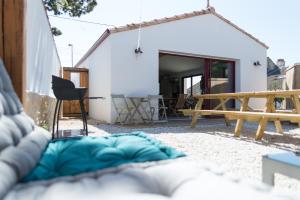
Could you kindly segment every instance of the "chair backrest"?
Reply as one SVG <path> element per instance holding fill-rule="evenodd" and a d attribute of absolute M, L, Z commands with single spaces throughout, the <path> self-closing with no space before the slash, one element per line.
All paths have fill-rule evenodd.
<path fill-rule="evenodd" d="M 69 80 L 64 79 L 56 76 L 52 76 L 52 86 L 53 92 L 56 98 L 60 100 L 79 100 L 83 98 L 87 92 L 87 88 L 75 88 L 75 86 L 73 82 Z"/>
<path fill-rule="evenodd" d="M 165 107 L 164 100 L 162 95 L 148 95 L 148 99 L 150 107 L 152 107 L 152 101 L 156 100 L 157 101 L 159 106 L 164 107 Z"/>
<path fill-rule="evenodd" d="M 74 89 L 75 87 L 74 83 L 72 81 L 64 79 L 63 78 L 52 75 L 52 88 L 53 90 L 57 88 L 58 89 L 65 88 Z"/>
<path fill-rule="evenodd" d="M 22 104 L 20 102 L 14 90 L 10 79 L 4 67 L 2 60 L 0 58 L 0 181 L 0 199 L 23 177 L 33 169 L 39 160 L 41 155 L 49 140 L 51 135 L 46 131 L 35 126 L 34 121 L 24 113 Z"/>
<path fill-rule="evenodd" d="M 184 108 L 186 99 L 188 95 L 186 94 L 179 94 L 179 96 L 177 102 L 175 106 L 176 109 L 180 109 Z"/>

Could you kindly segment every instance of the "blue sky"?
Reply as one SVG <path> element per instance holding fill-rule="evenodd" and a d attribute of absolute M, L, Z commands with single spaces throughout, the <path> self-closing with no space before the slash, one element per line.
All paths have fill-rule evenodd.
<path fill-rule="evenodd" d="M 300 0 L 211 0 L 211 5 L 214 6 L 217 12 L 251 34 L 258 38 L 269 46 L 268 55 L 275 61 L 279 58 L 284 58 L 289 66 L 300 61 Z M 206 8 L 206 0 L 111 0 L 98 0 L 98 5 L 92 13 L 83 16 L 79 19 L 115 25 L 117 26 L 132 23 L 139 22 L 140 10 L 142 4 L 142 20 L 147 21 L 152 19 L 166 17 L 202 9 Z M 107 27 L 103 26 L 82 23 L 51 17 L 50 18 L 51 24 L 62 30 L 63 35 L 55 38 L 63 66 L 71 66 L 71 60 L 69 43 L 74 44 L 74 62 L 76 63 L 100 36 Z"/>

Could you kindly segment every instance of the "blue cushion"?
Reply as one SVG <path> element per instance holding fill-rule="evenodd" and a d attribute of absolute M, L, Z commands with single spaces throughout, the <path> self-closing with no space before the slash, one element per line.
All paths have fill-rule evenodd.
<path fill-rule="evenodd" d="M 24 182 L 49 179 L 63 176 L 76 175 L 81 173 L 94 171 L 106 168 L 113 167 L 128 163 L 137 163 L 151 161 L 156 161 L 168 159 L 172 159 L 185 156 L 185 154 L 177 151 L 174 149 L 165 145 L 141 132 L 135 132 L 128 134 L 116 134 L 106 137 L 85 137 L 61 140 L 50 142 L 41 159 L 37 166 L 33 170 L 33 171 L 22 180 Z"/>

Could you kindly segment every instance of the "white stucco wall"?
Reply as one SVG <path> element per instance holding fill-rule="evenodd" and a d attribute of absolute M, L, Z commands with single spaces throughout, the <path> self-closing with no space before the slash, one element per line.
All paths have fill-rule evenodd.
<path fill-rule="evenodd" d="M 267 49 L 243 33 L 223 21 L 214 15 L 209 14 L 148 27 L 142 29 L 141 46 L 143 54 L 137 56 L 134 51 L 137 45 L 138 30 L 115 33 L 111 34 L 105 42 L 109 39 L 110 46 L 104 43 L 80 66 L 89 66 L 90 70 L 93 68 L 98 68 L 90 72 L 90 90 L 103 90 L 108 99 L 110 94 L 124 94 L 128 96 L 141 96 L 159 93 L 159 52 L 164 51 L 191 54 L 204 57 L 214 57 L 228 59 L 236 61 L 236 91 L 259 91 L 267 89 Z M 108 107 L 104 110 L 96 108 L 99 104 L 89 106 L 95 113 L 90 116 L 99 116 L 109 122 L 116 117 L 113 111 L 111 116 L 105 116 L 110 114 Z M 99 77 L 104 74 L 111 77 L 104 77 L 112 85 L 104 85 L 104 81 Z M 262 103 L 257 101 L 251 103 L 256 107 L 260 107 Z M 256 68 L 253 64 L 256 61 L 260 61 L 261 66 Z M 111 104 L 109 109 L 113 110 Z M 104 65 L 105 68 L 99 67 Z M 105 105 L 109 105 L 108 101 Z"/>
<path fill-rule="evenodd" d="M 89 115 L 91 118 L 107 122 L 111 122 L 111 101 L 110 97 L 111 93 L 111 81 L 113 77 L 111 75 L 111 49 L 110 38 L 107 38 L 85 61 L 77 67 L 89 68 L 89 96 L 99 97 L 100 96 L 106 98 L 103 100 L 89 100 Z"/>
<path fill-rule="evenodd" d="M 52 35 L 50 27 L 46 13 L 43 4 L 41 0 L 28 0 L 26 7 L 26 47 L 27 79 L 26 77 L 27 85 L 27 92 L 32 92 L 41 95 L 53 96 L 51 85 L 51 74 L 57 75 L 59 74 L 59 70 L 61 66 L 53 36 Z"/>
<path fill-rule="evenodd" d="M 205 15 L 153 26 L 142 29 L 142 36 L 141 47 L 144 53 L 138 56 L 135 55 L 134 50 L 137 44 L 137 40 L 138 30 L 117 33 L 110 36 L 112 40 L 112 73 L 113 77 L 112 88 L 112 93 L 123 93 L 126 95 L 136 95 L 159 94 L 158 74 L 159 68 L 159 51 L 169 51 L 188 54 L 192 54 L 207 57 L 215 57 L 236 60 L 236 91 L 261 91 L 267 89 L 267 49 L 246 35 L 223 21 L 214 15 Z M 259 107 L 263 104 L 257 101 L 251 104 L 255 107 Z M 256 67 L 252 64 L 256 61 L 260 61 L 261 66 Z"/>

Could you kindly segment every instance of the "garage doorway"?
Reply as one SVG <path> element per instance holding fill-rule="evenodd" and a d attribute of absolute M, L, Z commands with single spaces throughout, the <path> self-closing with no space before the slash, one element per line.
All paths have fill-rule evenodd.
<path fill-rule="evenodd" d="M 166 100 L 165 104 L 169 107 L 175 106 L 176 104 L 182 96 L 186 97 L 184 108 L 193 108 L 196 103 L 193 97 L 198 95 L 205 94 L 224 93 L 235 92 L 235 62 L 226 60 L 215 59 L 198 57 L 186 56 L 172 54 L 160 53 L 159 56 L 159 81 L 160 93 Z M 218 102 L 210 101 L 205 103 L 205 108 L 211 108 Z M 234 107 L 234 102 L 228 102 L 228 107 Z M 173 108 L 169 108 L 168 110 L 173 110 Z"/>

